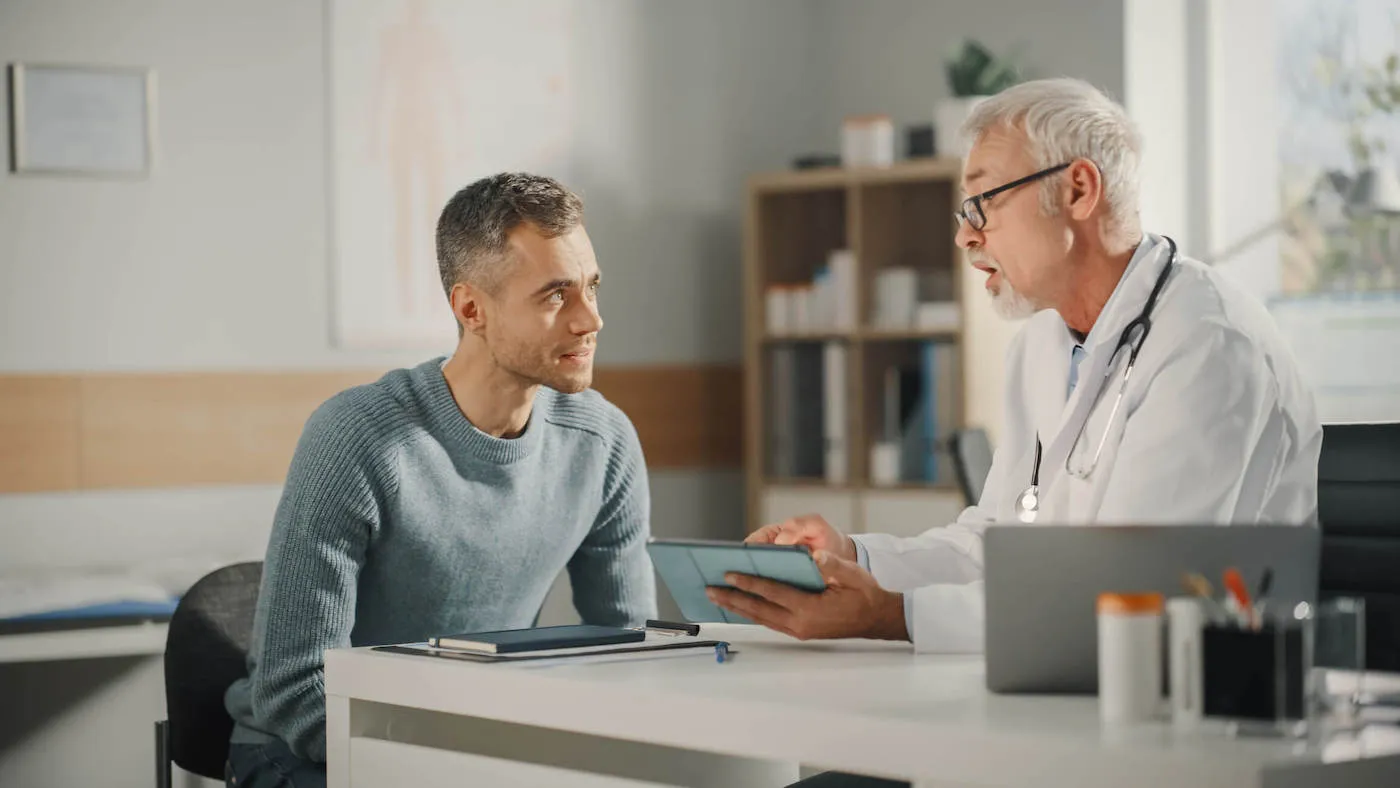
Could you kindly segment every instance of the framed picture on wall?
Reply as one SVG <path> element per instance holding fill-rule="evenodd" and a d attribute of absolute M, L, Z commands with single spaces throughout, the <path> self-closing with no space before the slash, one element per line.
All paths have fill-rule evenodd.
<path fill-rule="evenodd" d="M 155 80 L 152 70 L 141 68 L 11 63 L 9 67 L 10 164 L 11 172 L 97 177 L 142 178 L 149 174 L 153 143 Z"/>

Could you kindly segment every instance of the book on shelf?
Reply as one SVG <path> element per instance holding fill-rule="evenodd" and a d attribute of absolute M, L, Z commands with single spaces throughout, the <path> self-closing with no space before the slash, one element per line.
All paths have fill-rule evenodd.
<path fill-rule="evenodd" d="M 924 459 L 924 472 L 921 480 L 930 483 L 954 482 L 953 469 L 947 453 L 947 438 L 958 427 L 957 418 L 959 407 L 958 345 L 951 343 L 927 341 L 921 344 L 922 405 L 921 409 Z"/>
<path fill-rule="evenodd" d="M 824 479 L 836 483 L 845 482 L 847 473 L 846 349 L 841 342 L 833 342 L 776 346 L 770 351 L 768 411 L 763 416 L 768 451 L 766 470 L 771 477 Z"/>
<path fill-rule="evenodd" d="M 822 432 L 824 451 L 825 477 L 828 482 L 835 484 L 845 483 L 848 478 L 848 459 L 849 453 L 847 379 L 847 347 L 839 342 L 827 342 L 824 347 L 822 398 L 824 402 Z"/>
<path fill-rule="evenodd" d="M 947 441 L 952 431 L 957 429 L 960 389 L 957 362 L 958 347 L 954 343 L 927 341 L 920 344 L 917 362 L 888 367 L 882 372 L 880 434 L 871 438 L 899 447 L 899 481 L 933 484 L 952 482 L 953 471 L 947 452 Z"/>

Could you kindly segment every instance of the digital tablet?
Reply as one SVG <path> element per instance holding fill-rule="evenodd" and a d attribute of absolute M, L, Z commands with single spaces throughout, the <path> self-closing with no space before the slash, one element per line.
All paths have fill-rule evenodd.
<path fill-rule="evenodd" d="M 686 619 L 692 622 L 752 623 L 743 617 L 720 608 L 708 599 L 705 588 L 712 586 L 730 587 L 723 577 L 731 572 L 775 580 L 812 593 L 825 590 L 825 581 L 806 546 L 784 546 L 735 542 L 675 539 L 650 539 L 648 550 L 658 573 Z"/>

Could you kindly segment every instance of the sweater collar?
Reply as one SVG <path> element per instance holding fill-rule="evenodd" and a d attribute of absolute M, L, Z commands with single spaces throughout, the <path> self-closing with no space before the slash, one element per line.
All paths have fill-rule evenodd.
<path fill-rule="evenodd" d="M 440 357 L 421 364 L 413 370 L 414 382 L 422 394 L 429 416 L 437 431 L 454 446 L 459 446 L 475 458 L 491 464 L 509 464 L 529 456 L 540 444 L 550 399 L 544 395 L 546 388 L 542 386 L 537 390 L 527 424 L 519 436 L 508 439 L 494 437 L 479 430 L 463 414 L 449 388 L 442 370 L 444 358 Z"/>

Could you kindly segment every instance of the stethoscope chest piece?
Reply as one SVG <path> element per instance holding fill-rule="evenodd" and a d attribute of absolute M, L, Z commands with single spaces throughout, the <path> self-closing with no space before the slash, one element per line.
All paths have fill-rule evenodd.
<path fill-rule="evenodd" d="M 1023 523 L 1034 523 L 1038 514 L 1040 501 L 1039 486 L 1038 482 L 1042 451 L 1042 445 L 1037 433 L 1035 451 L 1032 463 L 1032 469 L 1030 485 L 1022 491 L 1015 501 L 1015 512 L 1018 520 Z"/>
<path fill-rule="evenodd" d="M 1030 524 L 1035 522 L 1038 514 L 1040 498 L 1038 485 L 1033 484 L 1025 489 L 1018 497 L 1015 505 L 1016 515 L 1020 522 Z"/>

